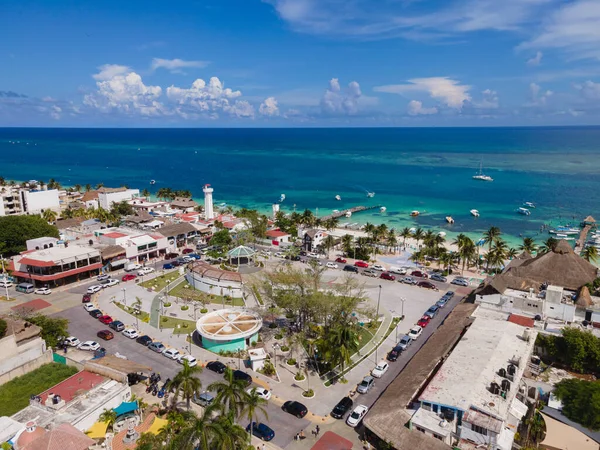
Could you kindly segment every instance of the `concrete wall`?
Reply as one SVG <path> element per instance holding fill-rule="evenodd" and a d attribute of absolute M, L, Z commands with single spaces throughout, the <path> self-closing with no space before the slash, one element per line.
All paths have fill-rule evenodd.
<path fill-rule="evenodd" d="M 240 339 L 236 339 L 229 341 L 213 341 L 202 337 L 202 346 L 206 349 L 215 353 L 219 353 L 221 351 L 227 351 L 234 352 L 238 350 L 245 350 L 246 348 L 245 338 Z M 258 332 L 250 337 L 250 343 L 257 342 L 258 338 Z"/>
<path fill-rule="evenodd" d="M 15 378 L 26 374 L 46 364 L 53 362 L 53 353 L 51 349 L 49 349 L 36 358 L 30 360 L 25 363 L 15 367 L 9 371 L 5 372 L 0 375 L 0 385 L 8 382 Z"/>
<path fill-rule="evenodd" d="M 58 190 L 49 190 L 45 191 L 37 191 L 33 192 L 29 191 L 22 191 L 22 199 L 28 214 L 40 214 L 43 210 L 50 209 L 59 212 L 60 208 L 59 195 Z"/>
<path fill-rule="evenodd" d="M 517 297 L 498 294 L 493 295 L 479 296 L 476 297 L 476 302 L 485 308 L 508 313 L 523 314 L 533 316 L 540 314 L 543 318 L 549 318 L 571 322 L 574 320 L 576 307 L 570 304 L 548 302 L 543 299 L 522 297 Z"/>
<path fill-rule="evenodd" d="M 221 281 L 206 277 L 201 277 L 200 274 L 193 272 L 188 272 L 186 275 L 186 281 L 196 289 L 209 294 L 220 295 L 222 290 L 223 295 L 228 295 L 234 298 L 242 298 L 242 283 L 231 281 Z"/>
<path fill-rule="evenodd" d="M 107 210 L 111 208 L 113 203 L 118 203 L 124 200 L 130 200 L 134 197 L 139 196 L 139 189 L 129 189 L 120 192 L 102 193 L 98 193 L 98 202 L 100 207 Z"/>

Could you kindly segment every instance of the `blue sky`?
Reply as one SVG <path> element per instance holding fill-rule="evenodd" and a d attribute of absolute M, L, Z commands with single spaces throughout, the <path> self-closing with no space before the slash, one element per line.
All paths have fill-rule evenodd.
<path fill-rule="evenodd" d="M 0 126 L 486 126 L 519 125 L 600 125 L 600 0 L 206 0 L 170 2 L 162 1 L 9 0 L 0 6 Z"/>

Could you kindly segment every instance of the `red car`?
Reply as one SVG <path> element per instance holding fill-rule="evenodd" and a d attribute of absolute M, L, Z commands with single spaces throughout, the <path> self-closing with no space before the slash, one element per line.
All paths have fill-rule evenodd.
<path fill-rule="evenodd" d="M 341 257 L 338 257 L 335 261 L 339 263 L 343 263 L 344 265 L 347 261 L 347 260 Z"/>
<path fill-rule="evenodd" d="M 428 281 L 421 281 L 417 283 L 418 288 L 419 287 L 422 287 L 428 289 L 436 290 L 437 291 L 438 289 L 436 285 Z"/>
<path fill-rule="evenodd" d="M 424 328 L 428 325 L 431 320 L 432 319 L 428 316 L 423 316 L 417 323 L 417 325 L 423 328 Z"/>
<path fill-rule="evenodd" d="M 382 274 L 381 272 L 380 278 L 383 279 L 393 281 L 397 278 L 395 276 L 387 272 L 383 272 Z"/>
<path fill-rule="evenodd" d="M 107 324 L 109 324 L 113 322 L 113 318 L 107 315 L 103 315 L 98 318 L 98 319 L 101 323 L 109 325 Z"/>
<path fill-rule="evenodd" d="M 363 268 L 367 268 L 369 267 L 368 263 L 367 263 L 363 261 L 356 261 L 354 264 L 354 266 Z"/>
<path fill-rule="evenodd" d="M 428 278 L 428 276 L 426 273 L 416 270 L 411 273 L 411 276 L 421 278 Z"/>
<path fill-rule="evenodd" d="M 132 274 L 127 274 L 122 277 L 122 281 L 126 281 L 133 280 L 136 278 L 136 275 Z"/>
<path fill-rule="evenodd" d="M 108 330 L 102 330 L 97 333 L 97 336 L 105 340 L 110 340 L 114 338 L 114 336 L 112 332 Z"/>
<path fill-rule="evenodd" d="M 91 294 L 87 294 L 87 293 L 83 295 L 82 299 L 82 303 L 87 303 L 91 302 Z"/>
<path fill-rule="evenodd" d="M 193 253 L 194 250 L 190 248 L 185 248 L 184 250 L 183 248 L 182 254 L 186 254 Z"/>

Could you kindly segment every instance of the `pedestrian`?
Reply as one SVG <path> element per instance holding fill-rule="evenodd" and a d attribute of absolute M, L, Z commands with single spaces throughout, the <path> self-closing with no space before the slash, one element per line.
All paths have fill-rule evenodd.
<path fill-rule="evenodd" d="M 300 435 L 300 439 L 302 439 L 300 440 L 305 439 L 304 430 L 301 430 Z"/>
<path fill-rule="evenodd" d="M 266 447 L 264 443 L 262 445 L 262 450 L 266 450 Z"/>
<path fill-rule="evenodd" d="M 316 427 L 316 431 L 317 437 L 320 433 L 320 428 L 318 424 Z"/>
<path fill-rule="evenodd" d="M 294 438 L 294 440 L 297 440 L 295 441 L 299 440 L 299 433 L 297 433 Z"/>

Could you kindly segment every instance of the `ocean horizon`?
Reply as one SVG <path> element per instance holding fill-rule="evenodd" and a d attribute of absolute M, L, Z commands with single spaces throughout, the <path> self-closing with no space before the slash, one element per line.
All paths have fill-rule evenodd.
<path fill-rule="evenodd" d="M 476 237 L 492 225 L 499 226 L 512 244 L 524 236 L 533 237 L 540 242 L 549 236 L 540 232 L 540 226 L 579 223 L 586 215 L 595 215 L 600 184 L 600 127 L 541 127 L 391 128 L 368 128 L 0 128 L 1 175 L 7 180 L 54 179 L 67 186 L 103 183 L 107 187 L 126 185 L 155 193 L 161 187 L 190 190 L 196 199 L 202 201 L 202 185 L 213 185 L 215 204 L 225 203 L 237 207 L 254 208 L 269 214 L 272 206 L 285 193 L 286 199 L 279 205 L 284 212 L 311 210 L 320 216 L 355 206 L 386 206 L 385 213 L 375 209 L 355 214 L 349 219 L 341 218 L 340 223 L 386 223 L 397 230 L 406 226 L 445 231 L 449 237 L 461 232 Z M 516 213 L 525 201 L 536 204 L 529 217 Z M 472 180 L 481 167 L 484 173 L 494 178 L 493 182 Z M 470 216 L 471 208 L 480 211 L 480 218 Z M 454 225 L 445 224 L 445 216 L 454 217 Z M 417 218 L 409 216 L 414 209 L 421 213 Z M 374 192 L 375 196 L 369 199 L 366 192 Z"/>

